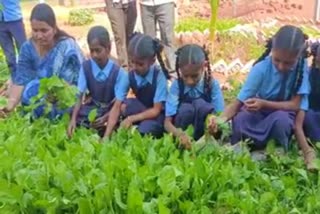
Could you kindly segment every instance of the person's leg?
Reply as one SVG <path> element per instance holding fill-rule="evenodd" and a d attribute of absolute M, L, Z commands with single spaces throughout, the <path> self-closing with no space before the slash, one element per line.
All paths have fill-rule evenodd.
<path fill-rule="evenodd" d="M 203 99 L 198 99 L 193 101 L 193 105 L 195 109 L 194 128 L 194 139 L 197 140 L 201 138 L 204 134 L 205 126 L 205 121 L 207 116 L 208 116 L 211 112 L 212 114 L 214 109 L 212 104 L 207 102 Z"/>
<path fill-rule="evenodd" d="M 266 121 L 273 121 L 273 125 L 270 132 L 269 137 L 269 139 L 273 139 L 277 141 L 286 151 L 289 149 L 289 141 L 293 133 L 294 119 L 294 114 L 293 112 L 283 111 L 276 111 L 272 113 L 266 118 Z"/>
<path fill-rule="evenodd" d="M 13 38 L 10 32 L 10 28 L 8 23 L 2 22 L 0 22 L 0 45 L 4 52 L 6 59 L 7 64 L 11 73 L 15 72 L 16 66 L 16 58 L 14 44 Z"/>
<path fill-rule="evenodd" d="M 195 110 L 192 104 L 190 103 L 182 103 L 179 108 L 177 113 L 174 119 L 174 123 L 177 128 L 180 128 L 184 130 L 188 128 L 189 125 L 193 125 L 195 114 Z"/>
<path fill-rule="evenodd" d="M 132 35 L 136 24 L 137 16 L 137 12 L 136 1 L 134 1 L 129 3 L 128 4 L 126 10 L 125 16 L 126 22 L 126 46 L 127 48 L 130 40 L 131 35 Z"/>
<path fill-rule="evenodd" d="M 312 111 L 314 110 L 310 110 L 305 113 L 304 123 L 303 121 L 303 127 L 305 135 L 308 139 L 309 137 L 311 141 L 315 141 L 316 142 L 320 141 L 320 112 Z"/>
<path fill-rule="evenodd" d="M 112 30 L 113 32 L 116 45 L 117 55 L 119 65 L 123 67 L 127 67 L 128 65 L 126 42 L 126 23 L 125 19 L 124 10 L 122 7 L 121 3 L 117 4 L 115 4 L 110 0 L 105 0 L 106 4 L 107 11 L 108 17 L 110 21 Z"/>
<path fill-rule="evenodd" d="M 138 99 L 134 98 L 127 98 L 129 99 L 125 99 L 123 104 L 122 111 L 122 115 L 125 117 L 127 117 L 131 115 L 138 114 L 146 110 L 147 109 Z"/>
<path fill-rule="evenodd" d="M 156 28 L 155 11 L 155 7 L 153 6 L 149 6 L 141 5 L 141 18 L 143 29 L 144 34 L 151 36 L 152 38 L 156 38 Z"/>
<path fill-rule="evenodd" d="M 174 71 L 175 67 L 175 57 L 174 36 L 175 14 L 175 4 L 173 3 L 167 3 L 157 6 L 156 7 L 156 13 L 155 11 L 156 19 L 159 24 L 161 39 L 164 45 L 164 49 L 166 60 L 167 67 L 169 71 Z"/>
<path fill-rule="evenodd" d="M 18 21 L 10 23 L 9 29 L 11 34 L 14 39 L 15 45 L 15 49 L 16 47 L 18 54 L 22 45 L 26 40 L 26 34 L 24 25 L 23 20 L 19 20 L 21 21 Z M 16 64 L 15 62 L 15 67 L 12 73 L 15 72 L 16 68 Z M 16 56 L 15 59 L 16 61 Z M 10 85 L 10 82 L 9 83 Z"/>
<path fill-rule="evenodd" d="M 139 123 L 138 128 L 139 132 L 143 135 L 148 134 L 150 134 L 155 137 L 158 138 L 162 136 L 164 132 L 164 117 L 165 116 L 161 115 L 158 117 L 162 117 L 160 121 L 158 118 L 154 120 L 146 120 Z"/>
<path fill-rule="evenodd" d="M 24 24 L 22 20 L 19 21 L 15 22 L 13 22 L 10 26 L 10 32 L 13 37 L 15 41 L 16 47 L 19 52 L 20 48 L 22 45 L 26 40 L 26 34 Z"/>
<path fill-rule="evenodd" d="M 254 146 L 256 150 L 257 149 L 264 148 L 266 144 L 264 142 L 267 137 L 266 137 L 264 132 L 264 128 L 258 127 L 257 126 L 264 118 L 264 116 L 259 112 L 250 112 L 244 109 L 242 109 L 233 117 L 232 122 L 232 128 L 231 143 L 232 145 L 236 144 L 241 141 L 249 138 L 255 141 L 256 141 Z"/>

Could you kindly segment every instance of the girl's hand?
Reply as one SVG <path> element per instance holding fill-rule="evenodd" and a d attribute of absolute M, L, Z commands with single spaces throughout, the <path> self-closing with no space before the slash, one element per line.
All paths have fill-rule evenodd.
<path fill-rule="evenodd" d="M 180 135 L 179 138 L 179 146 L 181 146 L 185 149 L 190 150 L 191 148 L 191 140 L 188 135 L 187 135 L 184 133 Z"/>
<path fill-rule="evenodd" d="M 83 106 L 84 105 L 88 104 L 92 102 L 92 97 L 88 95 L 84 96 L 84 97 L 82 101 Z"/>
<path fill-rule="evenodd" d="M 121 127 L 126 128 L 127 129 L 131 127 L 133 123 L 132 122 L 131 118 L 129 117 L 128 117 L 123 121 L 121 123 Z"/>
<path fill-rule="evenodd" d="M 244 103 L 245 106 L 248 111 L 258 111 L 265 107 L 265 101 L 261 99 L 257 98 L 251 98 L 247 100 Z"/>
<path fill-rule="evenodd" d="M 218 125 L 216 119 L 217 118 L 213 115 L 211 116 L 210 117 L 208 123 L 208 127 L 207 127 L 209 132 L 211 135 L 215 135 L 218 131 Z"/>
<path fill-rule="evenodd" d="M 95 128 L 99 128 L 105 126 L 105 124 L 108 120 L 109 116 L 109 114 L 106 114 L 98 118 L 92 123 L 92 127 Z"/>
<path fill-rule="evenodd" d="M 76 121 L 75 120 L 71 120 L 68 127 L 67 133 L 69 138 L 71 138 L 74 133 L 74 132 L 76 128 Z"/>

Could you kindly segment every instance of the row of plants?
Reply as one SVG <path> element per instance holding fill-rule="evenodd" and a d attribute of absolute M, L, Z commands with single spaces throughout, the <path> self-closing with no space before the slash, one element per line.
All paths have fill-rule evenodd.
<path fill-rule="evenodd" d="M 69 11 L 68 24 L 72 26 L 82 26 L 90 24 L 94 22 L 94 15 L 93 17 L 94 12 L 92 10 L 88 9 L 73 9 Z"/>
<path fill-rule="evenodd" d="M 208 19 L 203 19 L 195 17 L 190 17 L 192 18 L 186 18 L 179 21 L 175 27 L 175 31 L 178 33 L 183 32 L 187 32 L 198 31 L 202 32 L 210 28 L 210 20 Z M 216 30 L 219 32 L 228 30 L 238 25 L 238 24 L 242 24 L 242 22 L 236 19 L 218 19 L 216 23 Z"/>
<path fill-rule="evenodd" d="M 244 63 L 257 58 L 263 53 L 264 49 L 264 43 L 257 40 L 253 35 L 247 34 L 236 33 L 222 32 L 215 36 L 214 44 L 214 48 L 210 56 L 212 62 L 216 62 L 222 59 L 226 62 L 229 63 L 238 58 Z M 209 46 L 210 44 L 209 39 L 209 35 L 199 34 L 191 34 L 176 38 L 176 45 L 179 46 L 190 43 L 194 43 L 198 44 L 202 46 L 204 45 Z"/>
<path fill-rule="evenodd" d="M 269 27 L 254 26 L 250 24 L 250 29 L 255 28 L 257 32 L 257 35 L 251 34 L 248 28 L 248 32 L 242 31 L 229 31 L 236 26 L 245 24 L 235 19 L 223 19 L 216 21 L 216 29 L 217 34 L 214 38 L 214 48 L 211 55 L 211 59 L 214 63 L 221 59 L 229 63 L 238 58 L 244 63 L 257 58 L 261 55 L 264 50 L 265 43 L 264 39 L 269 38 L 279 29 L 280 25 Z M 188 43 L 196 43 L 200 45 L 208 45 L 210 40 L 208 33 L 204 32 L 210 28 L 210 20 L 193 18 L 187 18 L 180 21 L 175 28 L 177 33 L 180 33 L 176 40 L 177 47 Z M 300 28 L 311 38 L 320 38 L 320 32 L 316 27 L 304 25 Z"/>
<path fill-rule="evenodd" d="M 315 26 L 302 25 L 300 26 L 304 33 L 310 37 L 308 38 L 319 38 L 320 36 L 320 30 Z M 280 26 L 275 26 L 271 27 L 261 29 L 259 30 L 268 37 L 270 37 L 278 30 Z"/>

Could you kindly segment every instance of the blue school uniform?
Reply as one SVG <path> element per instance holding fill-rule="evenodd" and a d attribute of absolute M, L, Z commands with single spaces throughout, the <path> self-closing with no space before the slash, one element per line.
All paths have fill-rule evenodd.
<path fill-rule="evenodd" d="M 78 125 L 82 125 L 86 127 L 91 126 L 88 117 L 90 110 L 97 109 L 97 118 L 102 116 L 111 110 L 112 107 L 115 100 L 124 101 L 127 94 L 128 88 L 128 77 L 127 73 L 110 59 L 109 60 L 106 66 L 101 70 L 94 60 L 91 59 L 84 62 L 82 68 L 80 72 L 78 83 L 78 88 L 81 93 L 89 92 L 89 95 L 92 99 L 90 103 L 82 105 L 78 115 L 77 122 Z"/>
<path fill-rule="evenodd" d="M 309 96 L 309 110 L 305 112 L 304 125 L 303 123 L 304 132 L 307 138 L 308 138 L 312 141 L 319 142 L 320 140 L 320 88 L 318 84 L 318 83 L 320 79 L 320 71 L 319 67 L 314 69 L 310 69 L 310 83 L 313 87 L 311 88 L 311 92 Z"/>
<path fill-rule="evenodd" d="M 253 139 L 256 147 L 264 147 L 269 139 L 274 139 L 279 142 L 287 149 L 293 127 L 295 114 L 294 112 L 277 110 L 278 111 L 265 110 L 261 110 L 258 112 L 249 112 L 242 108 L 240 112 L 233 118 L 233 132 L 231 141 L 232 145 L 244 138 L 249 138 Z M 296 64 L 292 69 L 287 76 L 277 70 L 275 66 L 273 65 L 271 55 L 254 66 L 250 72 L 245 83 L 239 93 L 237 99 L 244 103 L 247 99 L 255 97 L 271 101 L 282 101 L 289 100 L 294 90 L 297 75 Z M 305 61 L 303 72 L 303 80 L 297 94 L 302 96 L 302 100 L 299 107 L 304 110 L 308 110 L 308 95 L 310 91 L 308 68 L 307 67 L 307 62 Z"/>
<path fill-rule="evenodd" d="M 2 9 L 0 11 L 0 45 L 3 50 L 6 57 L 6 61 L 10 72 L 13 73 L 16 71 L 16 52 L 15 47 L 19 50 L 22 45 L 26 40 L 26 35 L 22 18 L 21 8 L 20 5 L 20 1 L 16 0 L 0 0 L 0 5 L 2 5 Z"/>
<path fill-rule="evenodd" d="M 148 109 L 153 107 L 155 103 L 164 103 L 166 99 L 167 95 L 167 80 L 164 74 L 158 66 L 152 65 L 146 75 L 147 76 L 142 76 L 138 75 L 134 70 L 129 73 L 129 79 L 130 87 L 135 95 L 135 98 L 130 98 L 125 101 L 126 109 L 123 116 L 125 117 L 136 114 L 140 113 Z M 164 124 L 164 113 L 162 112 L 155 119 L 142 121 L 137 124 L 139 132 L 143 134 L 151 134 L 156 137 L 161 137 L 164 131 L 163 122 Z"/>
<path fill-rule="evenodd" d="M 193 125 L 194 129 L 194 137 L 197 141 L 204 133 L 205 120 L 208 114 L 213 113 L 222 112 L 224 108 L 224 102 L 223 95 L 217 80 L 212 80 L 211 93 L 206 95 L 204 92 L 204 79 L 202 78 L 195 87 L 191 87 L 181 84 L 183 92 L 184 93 L 180 93 L 179 83 L 176 79 L 172 84 L 168 96 L 166 104 L 166 117 L 174 117 L 174 122 L 175 126 L 180 128 L 185 129 L 190 125 Z"/>

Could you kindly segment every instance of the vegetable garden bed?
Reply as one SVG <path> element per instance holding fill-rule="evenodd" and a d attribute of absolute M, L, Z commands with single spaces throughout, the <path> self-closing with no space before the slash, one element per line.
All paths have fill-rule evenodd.
<path fill-rule="evenodd" d="M 294 148 L 287 156 L 277 156 L 272 145 L 268 149 L 268 159 L 264 162 L 252 162 L 249 153 L 245 150 L 237 154 L 226 148 L 211 143 L 197 154 L 196 145 L 192 152 L 177 150 L 173 139 L 167 135 L 161 139 L 155 140 L 148 137 L 141 137 L 135 130 L 129 131 L 121 130 L 109 141 L 100 144 L 97 135 L 90 131 L 83 129 L 79 129 L 71 140 L 66 137 L 67 117 L 59 122 L 52 124 L 46 119 L 41 119 L 31 123 L 27 118 L 23 118 L 17 114 L 13 114 L 6 120 L 0 120 L 0 213 L 164 213 L 318 213 L 320 209 L 320 199 L 319 178 L 317 174 L 310 174 L 305 171 L 303 162 Z"/>

